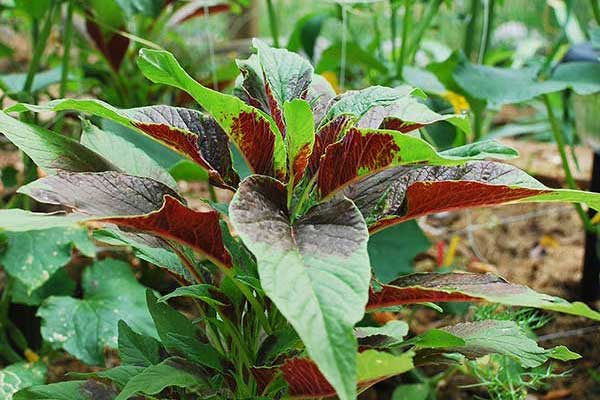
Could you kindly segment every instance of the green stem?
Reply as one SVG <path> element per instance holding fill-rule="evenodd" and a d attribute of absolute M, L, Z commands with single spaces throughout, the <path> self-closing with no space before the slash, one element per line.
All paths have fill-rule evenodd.
<path fill-rule="evenodd" d="M 24 92 L 30 92 L 32 87 L 35 75 L 39 69 L 40 64 L 43 53 L 46 47 L 47 41 L 50 34 L 53 19 L 56 6 L 56 2 L 53 2 L 49 10 L 41 32 L 35 44 L 34 52 L 29 67 L 23 89 Z"/>
<path fill-rule="evenodd" d="M 277 19 L 275 9 L 273 4 L 273 0 L 267 0 L 267 5 L 269 21 L 270 28 L 274 47 L 279 47 L 279 37 Z"/>
<path fill-rule="evenodd" d="M 571 1 L 566 1 L 566 17 L 565 22 L 561 28 L 560 35 L 556 39 L 553 44 L 551 50 L 546 57 L 544 62 L 541 68 L 540 67 L 539 77 L 544 78 L 548 76 L 550 72 L 552 67 L 552 63 L 561 46 L 567 37 L 567 27 L 570 21 L 572 13 L 572 5 Z"/>
<path fill-rule="evenodd" d="M 465 37 L 463 50 L 467 58 L 470 60 L 474 44 L 475 33 L 476 27 L 479 11 L 479 0 L 471 0 L 471 5 L 470 18 L 467 27 L 465 31 Z"/>
<path fill-rule="evenodd" d="M 600 26 L 600 1 L 598 0 L 590 0 L 591 5 L 594 17 L 597 25 Z"/>
<path fill-rule="evenodd" d="M 397 11 L 398 9 L 396 1 L 390 0 L 390 32 L 391 36 L 392 54 L 392 61 L 397 62 Z"/>
<path fill-rule="evenodd" d="M 483 135 L 483 127 L 484 119 L 483 110 L 478 109 L 474 109 L 473 112 L 473 141 L 475 142 L 479 140 L 480 140 Z"/>
<path fill-rule="evenodd" d="M 437 14 L 443 0 L 434 0 L 428 4 L 430 5 L 425 12 L 418 25 L 409 46 L 407 53 L 407 58 L 409 62 L 413 60 L 418 49 L 422 39 L 425 33 L 431 24 L 434 18 Z"/>
<path fill-rule="evenodd" d="M 493 27 L 494 10 L 495 4 L 495 0 L 483 0 L 487 2 L 485 8 L 484 23 L 482 28 L 482 32 L 480 48 L 478 56 L 478 64 L 484 64 L 485 58 L 489 44 Z"/>
<path fill-rule="evenodd" d="M 566 148 L 563 136 L 557 119 L 554 114 L 550 100 L 549 95 L 543 95 L 543 98 L 552 132 L 557 145 L 566 179 L 567 184 L 570 189 L 578 189 L 570 168 L 566 152 Z M 576 203 L 574 206 L 582 221 L 586 230 L 590 232 L 595 232 L 595 228 L 592 223 L 586 212 L 585 212 L 580 204 Z"/>
<path fill-rule="evenodd" d="M 74 5 L 72 0 L 68 0 L 67 13 L 64 27 L 65 31 L 63 41 L 63 55 L 61 67 L 61 79 L 59 93 L 59 98 L 64 98 L 66 94 L 69 70 L 70 53 L 73 30 L 72 22 Z M 55 125 L 55 131 L 61 133 L 64 119 L 64 114 L 61 114 L 58 119 Z"/>
<path fill-rule="evenodd" d="M 412 15 L 412 10 L 411 6 L 412 4 L 412 0 L 405 0 L 404 4 L 405 6 L 405 13 L 403 18 L 402 35 L 400 47 L 400 53 L 397 66 L 397 73 L 398 77 L 402 78 L 403 68 L 405 63 L 406 53 L 408 46 L 407 40 L 408 36 L 408 31 L 409 25 Z"/>
<path fill-rule="evenodd" d="M 209 182 L 208 187 L 209 197 L 211 201 L 216 203 L 218 200 L 215 189 Z"/>

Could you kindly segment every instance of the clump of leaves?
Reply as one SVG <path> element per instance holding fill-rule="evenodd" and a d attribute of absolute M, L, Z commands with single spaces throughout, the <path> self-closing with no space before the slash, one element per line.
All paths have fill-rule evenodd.
<path fill-rule="evenodd" d="M 392 306 L 435 302 L 470 301 L 533 307 L 600 319 L 600 315 L 581 303 L 571 303 L 507 282 L 498 276 L 461 273 L 405 275 L 385 285 L 373 278 L 367 245 L 371 234 L 416 217 L 447 210 L 524 201 L 576 201 L 600 209 L 600 195 L 548 188 L 514 167 L 485 159 L 514 157 L 514 151 L 493 142 L 482 142 L 440 153 L 418 136 L 418 128 L 444 119 L 465 130 L 469 125 L 462 117 L 435 114 L 418 101 L 421 91 L 407 87 L 373 87 L 336 96 L 323 78 L 315 75 L 309 63 L 295 54 L 254 41 L 256 54 L 238 64 L 242 74 L 233 97 L 201 86 L 181 68 L 171 53 L 143 49 L 138 60 L 141 72 L 153 82 L 173 86 L 189 93 L 205 111 L 164 106 L 118 109 L 97 100 L 65 99 L 38 106 L 18 103 L 7 111 L 45 111 L 76 110 L 109 119 L 149 136 L 206 169 L 211 184 L 235 192 L 228 209 L 213 203 L 200 210 L 189 208 L 170 177 L 154 165 L 150 168 L 123 161 L 120 146 L 89 146 L 0 114 L 0 130 L 50 175 L 19 189 L 39 202 L 64 207 L 66 215 L 44 215 L 15 210 L 2 211 L 2 227 L 8 231 L 79 224 L 94 221 L 107 226 L 96 237 L 111 243 L 127 244 L 150 261 L 166 268 L 182 286 L 159 300 L 150 292 L 146 300 L 157 333 L 120 326 L 119 350 L 124 365 L 79 380 L 27 389 L 14 396 L 18 399 L 43 398 L 59 391 L 74 391 L 81 397 L 126 399 L 135 394 L 181 399 L 183 393 L 200 398 L 296 397 L 307 398 L 335 396 L 348 400 L 377 382 L 427 363 L 448 362 L 448 352 L 476 358 L 493 352 L 508 355 L 527 367 L 540 365 L 550 358 L 568 359 L 572 353 L 541 349 L 533 340 L 519 336 L 520 328 L 514 322 L 487 320 L 446 327 L 403 342 L 409 327 L 400 320 L 391 325 L 354 328 L 366 313 Z M 196 304 L 199 318 L 192 321 L 166 304 L 172 297 L 190 297 Z"/>

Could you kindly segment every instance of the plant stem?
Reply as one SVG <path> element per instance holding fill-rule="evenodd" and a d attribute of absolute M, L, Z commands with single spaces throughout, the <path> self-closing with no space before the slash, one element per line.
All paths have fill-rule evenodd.
<path fill-rule="evenodd" d="M 478 64 L 483 64 L 485 60 L 485 56 L 488 48 L 492 30 L 493 28 L 493 22 L 494 12 L 495 0 L 484 0 L 485 10 L 480 47 L 478 58 Z"/>
<path fill-rule="evenodd" d="M 429 3 L 429 5 L 417 27 L 407 52 L 407 58 L 409 62 L 413 61 L 422 39 L 425 33 L 431 24 L 434 18 L 437 14 L 443 0 L 434 0 Z"/>
<path fill-rule="evenodd" d="M 273 4 L 273 0 L 267 0 L 267 5 L 269 21 L 270 28 L 273 41 L 273 47 L 279 47 L 279 37 L 277 19 L 275 9 Z"/>
<path fill-rule="evenodd" d="M 402 78 L 403 69 L 405 62 L 406 53 L 408 45 L 407 41 L 408 35 L 408 26 L 410 22 L 412 15 L 412 0 L 405 0 L 404 4 L 405 6 L 405 13 L 403 18 L 402 35 L 400 47 L 400 53 L 397 66 L 397 73 L 398 77 Z"/>
<path fill-rule="evenodd" d="M 392 50 L 392 61 L 397 62 L 397 12 L 398 8 L 395 0 L 390 0 L 390 30 Z"/>
<path fill-rule="evenodd" d="M 549 95 L 545 94 L 543 98 L 552 132 L 557 145 L 565 175 L 567 184 L 570 189 L 578 189 L 570 168 L 566 152 L 564 139 L 557 119 L 554 114 L 550 100 Z M 576 203 L 574 206 L 582 221 L 587 232 L 593 232 L 594 228 L 588 216 L 585 212 L 580 204 Z"/>
<path fill-rule="evenodd" d="M 484 119 L 483 110 L 482 110 L 478 108 L 473 110 L 473 141 L 475 142 L 479 140 L 480 140 L 483 135 L 483 125 Z"/>
<path fill-rule="evenodd" d="M 556 39 L 553 44 L 551 50 L 546 57 L 544 63 L 540 69 L 538 76 L 544 78 L 548 76 L 552 67 L 552 63 L 562 44 L 565 40 L 567 36 L 566 30 L 571 18 L 572 12 L 572 2 L 567 0 L 565 3 L 566 5 L 566 17 L 565 22 L 561 28 L 560 35 Z"/>
<path fill-rule="evenodd" d="M 590 0 L 591 5 L 594 17 L 597 25 L 600 26 L 600 4 L 599 0 Z"/>
<path fill-rule="evenodd" d="M 65 31 L 63 41 L 63 55 L 61 67 L 61 79 L 59 93 L 59 98 L 64 98 L 66 94 L 69 70 L 70 52 L 73 29 L 72 23 L 74 6 L 73 4 L 73 0 L 68 0 L 67 13 L 64 27 Z M 64 114 L 60 114 L 55 125 L 55 132 L 61 133 L 64 119 Z"/>
<path fill-rule="evenodd" d="M 27 74 L 25 83 L 23 89 L 24 92 L 29 92 L 31 91 L 35 75 L 38 71 L 43 53 L 46 47 L 47 40 L 50 34 L 54 14 L 56 7 L 56 2 L 53 2 L 49 10 L 41 32 L 37 40 Z"/>
<path fill-rule="evenodd" d="M 217 202 L 218 200 L 215 189 L 209 182 L 208 187 L 209 197 L 212 202 Z"/>
<path fill-rule="evenodd" d="M 463 49 L 466 56 L 469 60 L 471 55 L 474 43 L 475 32 L 479 11 L 479 0 L 471 0 L 471 4 L 470 19 L 467 26 L 465 33 L 464 45 Z"/>

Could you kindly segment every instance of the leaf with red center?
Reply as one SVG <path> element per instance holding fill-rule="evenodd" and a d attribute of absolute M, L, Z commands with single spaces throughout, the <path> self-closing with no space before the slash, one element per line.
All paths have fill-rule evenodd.
<path fill-rule="evenodd" d="M 142 49 L 137 63 L 145 76 L 153 82 L 171 85 L 187 92 L 213 117 L 240 151 L 254 173 L 276 177 L 283 180 L 286 175 L 287 161 L 283 137 L 276 124 L 265 112 L 246 104 L 238 98 L 212 90 L 203 86 L 188 75 L 171 54 L 165 51 Z"/>
<path fill-rule="evenodd" d="M 347 129 L 354 124 L 355 118 L 347 114 L 338 117 L 321 127 L 315 136 L 315 140 L 312 153 L 309 160 L 308 171 L 310 177 L 314 176 L 317 172 L 321 161 L 321 158 L 325 153 L 326 148 L 340 139 L 345 133 Z"/>
<path fill-rule="evenodd" d="M 321 197 L 326 197 L 364 176 L 398 165 L 427 163 L 433 165 L 457 165 L 462 163 L 461 158 L 457 157 L 445 157 L 437 153 L 433 147 L 421 139 L 393 131 L 353 128 L 349 129 L 342 139 L 328 146 L 321 160 L 318 174 L 317 187 Z"/>
<path fill-rule="evenodd" d="M 89 99 L 63 99 L 49 102 L 44 105 L 17 104 L 8 110 L 21 112 L 29 110 L 34 112 L 72 110 L 90 113 L 108 119 L 145 134 L 195 162 L 208 171 L 212 182 L 217 185 L 225 187 L 236 187 L 239 182 L 239 178 L 233 169 L 229 146 L 228 137 L 214 119 L 198 111 L 189 109 L 162 105 L 127 109 L 119 109 L 101 101 Z"/>
<path fill-rule="evenodd" d="M 290 192 L 299 183 L 303 176 L 310 157 L 315 139 L 313 115 L 309 103 L 303 100 L 296 99 L 284 105 L 284 113 L 288 131 L 285 140 L 287 145 L 289 174 L 291 183 L 290 186 Z"/>
<path fill-rule="evenodd" d="M 538 293 L 525 286 L 510 283 L 494 274 L 452 273 L 443 274 L 433 273 L 417 273 L 402 277 L 388 284 L 371 290 L 366 310 L 371 310 L 398 305 L 415 304 L 434 302 L 479 302 L 484 301 L 514 306 L 532 307 L 569 314 L 583 316 L 596 320 L 600 320 L 600 313 L 592 310 L 586 305 L 580 302 L 570 303 L 563 299 L 545 294 Z"/>
<path fill-rule="evenodd" d="M 391 130 L 395 130 L 403 133 L 407 133 L 428 125 L 442 121 L 446 121 L 454 125 L 465 133 L 470 134 L 469 120 L 463 116 L 452 114 L 441 115 L 431 110 L 425 105 L 419 102 L 415 97 L 406 96 L 391 104 L 386 106 L 378 106 L 371 109 L 359 120 L 357 126 L 364 128 L 375 128 Z"/>
<path fill-rule="evenodd" d="M 312 79 L 313 69 L 309 62 L 297 54 L 290 52 L 285 49 L 278 49 L 269 47 L 260 40 L 254 39 L 253 44 L 258 53 L 245 60 L 238 60 L 237 64 L 242 74 L 242 79 L 239 83 L 238 92 L 241 98 L 251 105 L 258 108 L 271 115 L 283 136 L 285 137 L 287 129 L 284 119 L 283 108 L 285 103 L 298 99 L 305 99 Z"/>
<path fill-rule="evenodd" d="M 600 209 L 600 194 L 560 189 L 553 189 L 546 187 L 522 171 L 510 165 L 488 161 L 473 161 L 460 166 L 451 167 L 433 166 L 401 166 L 382 171 L 347 187 L 344 194 L 354 201 L 370 224 L 370 231 L 374 232 L 397 223 L 429 214 L 472 207 L 491 206 L 515 202 L 539 202 L 550 201 L 573 202 L 584 202 L 594 209 Z"/>
<path fill-rule="evenodd" d="M 223 246 L 218 213 L 214 211 L 198 211 L 190 209 L 182 204 L 178 195 L 165 185 L 151 179 L 110 172 L 103 173 L 63 173 L 41 179 L 21 188 L 20 191 L 43 203 L 58 205 L 90 216 L 85 220 L 99 220 L 134 229 L 189 246 L 218 264 L 227 266 L 231 265 L 231 258 Z"/>
<path fill-rule="evenodd" d="M 288 394 L 294 398 L 318 398 L 335 396 L 336 392 L 319 370 L 316 364 L 309 359 L 303 358 L 293 358 L 285 361 L 281 368 L 284 377 L 288 385 Z M 378 382 L 403 373 L 414 368 L 412 360 L 414 354 L 410 352 L 398 355 L 372 350 L 368 350 L 357 354 L 357 389 L 364 390 Z"/>

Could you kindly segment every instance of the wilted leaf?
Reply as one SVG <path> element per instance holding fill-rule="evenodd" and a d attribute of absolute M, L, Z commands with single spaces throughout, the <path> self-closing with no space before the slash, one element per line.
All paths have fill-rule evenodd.
<path fill-rule="evenodd" d="M 82 282 L 84 295 L 82 300 L 69 297 L 51 297 L 38 309 L 38 314 L 42 319 L 42 338 L 58 348 L 62 348 L 86 363 L 97 364 L 102 362 L 104 347 L 117 348 L 117 322 L 122 319 L 138 331 L 150 335 L 155 335 L 155 331 L 145 303 L 144 288 L 136 280 L 128 264 L 113 259 L 105 259 L 86 269 L 83 275 Z"/>
<path fill-rule="evenodd" d="M 368 310 L 385 307 L 404 304 L 415 304 L 431 302 L 474 302 L 485 301 L 515 306 L 532 307 L 569 314 L 583 316 L 595 320 L 600 320 L 600 314 L 581 302 L 570 303 L 563 299 L 545 294 L 538 293 L 525 286 L 509 283 L 496 275 L 490 274 L 455 273 L 440 274 L 434 273 L 416 273 L 399 278 L 388 285 L 383 285 L 379 291 L 372 290 L 367 307 Z"/>
<path fill-rule="evenodd" d="M 270 178 L 254 176 L 243 181 L 230 206 L 230 220 L 245 244 L 256 255 L 261 285 L 265 292 L 298 333 L 306 346 L 308 354 L 317 364 L 342 399 L 354 398 L 355 394 L 356 361 L 355 357 L 357 345 L 351 329 L 362 317 L 364 302 L 370 276 L 370 269 L 366 245 L 367 235 L 365 222 L 352 203 L 344 199 L 337 199 L 317 205 L 295 223 L 290 223 L 286 203 L 286 191 L 282 184 Z"/>

